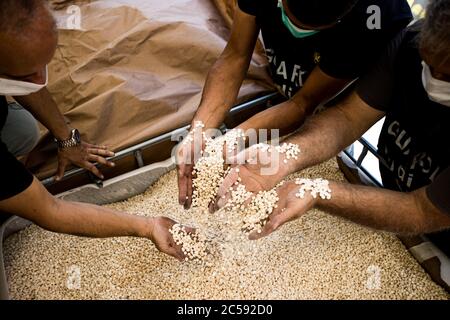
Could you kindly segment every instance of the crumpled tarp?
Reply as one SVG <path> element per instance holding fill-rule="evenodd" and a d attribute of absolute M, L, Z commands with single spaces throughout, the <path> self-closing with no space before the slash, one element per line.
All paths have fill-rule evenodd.
<path fill-rule="evenodd" d="M 97 0 L 74 1 L 52 0 L 51 7 L 59 9 L 55 13 L 60 31 L 58 48 L 54 58 L 49 66 L 50 80 L 48 87 L 59 107 L 73 127 L 80 129 L 84 140 L 94 143 L 107 145 L 115 152 L 190 123 L 199 103 L 203 86 L 207 73 L 222 51 L 228 38 L 235 0 Z M 237 103 L 274 90 L 267 72 L 266 63 L 259 45 L 252 61 L 247 78 L 242 87 Z M 30 156 L 27 165 L 41 178 L 50 176 L 56 171 L 56 150 L 48 134 Z M 74 23 L 73 14 L 77 13 L 71 5 L 79 5 L 81 16 L 81 30 L 66 29 Z"/>

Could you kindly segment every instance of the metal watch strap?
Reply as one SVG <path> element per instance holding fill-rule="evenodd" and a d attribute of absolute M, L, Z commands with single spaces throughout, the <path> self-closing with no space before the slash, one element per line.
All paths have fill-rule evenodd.
<path fill-rule="evenodd" d="M 75 138 L 74 135 L 75 135 L 76 129 L 72 129 L 74 130 L 71 130 L 71 136 L 69 139 L 65 140 L 59 140 L 55 139 L 56 142 L 59 149 L 63 149 L 75 147 L 80 144 L 79 143 Z"/>

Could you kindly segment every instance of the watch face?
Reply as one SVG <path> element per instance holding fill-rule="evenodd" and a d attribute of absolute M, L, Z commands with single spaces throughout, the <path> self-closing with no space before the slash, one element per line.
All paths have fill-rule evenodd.
<path fill-rule="evenodd" d="M 74 131 L 73 137 L 75 140 L 77 144 L 81 143 L 81 137 L 79 132 L 76 128 Z"/>

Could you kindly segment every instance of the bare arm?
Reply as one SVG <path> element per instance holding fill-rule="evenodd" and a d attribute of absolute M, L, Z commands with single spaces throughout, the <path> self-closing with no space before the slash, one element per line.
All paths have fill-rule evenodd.
<path fill-rule="evenodd" d="M 147 223 L 145 218 L 122 213 L 103 207 L 87 204 L 62 201 L 52 196 L 48 192 L 37 179 L 34 179 L 32 185 L 22 193 L 11 198 L 0 202 L 0 208 L 2 211 L 12 213 L 34 222 L 40 226 L 50 231 L 70 234 L 82 236 L 99 237 L 122 236 L 140 236 L 149 235 L 151 230 L 151 223 Z"/>
<path fill-rule="evenodd" d="M 242 152 L 236 159 L 241 165 L 239 175 L 233 170 L 226 176 L 218 191 L 214 209 L 218 209 L 224 205 L 230 196 L 229 190 L 236 182 L 239 177 L 248 190 L 255 193 L 259 191 L 271 189 L 290 174 L 321 163 L 333 157 L 357 139 L 382 117 L 384 113 L 369 106 L 354 92 L 350 97 L 340 104 L 312 117 L 304 124 L 299 132 L 289 138 L 286 142 L 297 144 L 301 151 L 297 159 L 285 160 L 283 155 L 274 150 L 270 154 L 269 161 L 261 161 L 264 157 L 260 157 L 258 149 L 250 148 Z M 257 160 L 244 163 L 242 158 L 249 159 L 256 155 Z"/>
<path fill-rule="evenodd" d="M 66 123 L 64 118 L 47 88 L 43 88 L 42 90 L 27 96 L 14 97 L 16 101 L 33 114 L 33 116 L 43 124 L 52 134 L 56 138 L 60 140 L 67 140 L 70 136 L 70 129 Z"/>
<path fill-rule="evenodd" d="M 88 204 L 63 201 L 52 196 L 48 192 L 36 178 L 30 186 L 23 192 L 13 197 L 0 202 L 0 211 L 7 212 L 27 219 L 47 230 L 54 232 L 99 238 L 128 236 L 149 238 L 154 242 L 158 249 L 179 259 L 183 259 L 182 249 L 175 244 L 168 230 L 176 223 L 168 218 L 159 217 L 155 218 L 141 217 L 120 212 L 104 207 Z"/>
<path fill-rule="evenodd" d="M 450 216 L 442 212 L 431 203 L 427 196 L 424 188 L 408 193 L 397 192 L 379 188 L 354 185 L 343 183 L 336 183 L 334 182 L 330 184 L 332 192 L 332 200 L 318 200 L 317 206 L 333 214 L 343 217 L 359 224 L 381 230 L 389 231 L 400 234 L 420 234 L 440 231 L 450 227 Z"/>
<path fill-rule="evenodd" d="M 255 240 L 267 236 L 289 222 L 299 218 L 305 214 L 312 208 L 316 207 L 335 215 L 374 229 L 386 231 L 404 235 L 414 235 L 441 231 L 450 228 L 450 215 L 446 214 L 435 207 L 427 197 L 425 187 L 410 193 L 397 192 L 379 188 L 355 185 L 337 182 L 330 182 L 331 199 L 314 199 L 310 194 L 301 199 L 296 196 L 300 187 L 293 182 L 288 182 L 277 189 L 279 197 L 278 207 L 271 214 L 261 233 L 253 232 L 248 238 Z"/>
<path fill-rule="evenodd" d="M 26 96 L 15 97 L 16 101 L 33 114 L 33 116 L 43 124 L 52 134 L 56 138 L 60 140 L 66 140 L 70 138 L 71 130 L 66 123 L 64 118 L 48 90 L 45 88 L 37 92 Z M 94 164 L 96 162 L 113 168 L 114 164 L 104 158 L 114 156 L 114 153 L 108 150 L 106 146 L 100 146 L 89 144 L 84 142 L 79 146 L 58 151 L 58 168 L 56 178 L 58 180 L 62 178 L 67 166 L 71 163 L 88 170 L 100 178 L 104 178 L 102 174 Z"/>
<path fill-rule="evenodd" d="M 288 142 L 299 144 L 302 152 L 297 161 L 290 161 L 288 166 L 284 167 L 285 174 L 289 174 L 320 163 L 333 157 L 345 148 L 350 145 L 359 138 L 373 125 L 384 116 L 384 113 L 369 106 L 354 92 L 344 102 L 313 117 L 303 126 L 299 133 L 288 139 Z"/>
<path fill-rule="evenodd" d="M 289 100 L 259 113 L 240 125 L 238 127 L 244 130 L 253 129 L 280 129 L 282 135 L 292 132 L 300 126 L 308 116 L 310 116 L 319 105 L 326 102 L 335 96 L 349 84 L 351 80 L 333 78 L 327 75 L 317 66 L 310 75 L 302 88 Z"/>
<path fill-rule="evenodd" d="M 247 14 L 237 8 L 234 19 L 231 36 L 223 52 L 211 69 L 206 80 L 200 105 L 193 121 L 201 121 L 205 124 L 206 128 L 216 128 L 220 126 L 225 118 L 229 110 L 235 102 L 240 88 L 247 72 L 255 46 L 259 31 L 255 17 Z"/>
<path fill-rule="evenodd" d="M 194 127 L 196 121 L 201 121 L 205 125 L 205 129 L 218 128 L 223 122 L 229 110 L 234 104 L 240 88 L 248 69 L 258 35 L 259 31 L 254 17 L 243 12 L 238 7 L 235 16 L 230 40 L 223 52 L 208 74 L 200 104 L 191 126 Z M 192 173 L 195 162 L 204 144 L 200 141 L 181 144 L 177 151 L 178 182 L 179 196 L 179 203 L 187 209 L 191 206 L 193 189 L 192 182 Z"/>

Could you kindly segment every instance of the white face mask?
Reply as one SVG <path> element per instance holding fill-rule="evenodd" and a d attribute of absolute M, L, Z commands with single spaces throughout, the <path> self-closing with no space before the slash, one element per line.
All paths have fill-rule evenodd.
<path fill-rule="evenodd" d="M 0 95 L 11 96 L 25 96 L 39 91 L 48 85 L 48 68 L 47 65 L 45 70 L 46 76 L 46 80 L 44 84 L 37 84 L 30 82 L 20 81 L 0 78 Z"/>
<path fill-rule="evenodd" d="M 424 88 L 428 95 L 429 99 L 435 102 L 445 106 L 450 107 L 450 82 L 445 81 L 436 79 L 432 76 L 431 71 L 429 67 L 426 63 L 422 61 L 423 70 L 422 73 L 422 81 Z"/>

